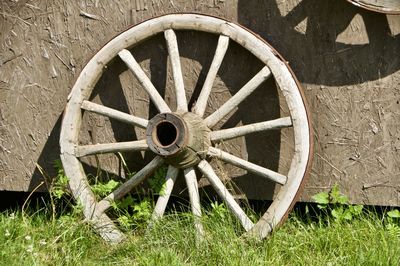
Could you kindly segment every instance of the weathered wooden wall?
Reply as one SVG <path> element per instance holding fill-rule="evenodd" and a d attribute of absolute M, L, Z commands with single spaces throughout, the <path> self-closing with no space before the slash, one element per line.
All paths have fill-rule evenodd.
<path fill-rule="evenodd" d="M 239 21 L 264 37 L 289 61 L 292 68 L 302 83 L 312 110 L 315 136 L 315 157 L 310 179 L 303 194 L 305 199 L 319 191 L 327 189 L 336 183 L 340 184 L 344 192 L 355 202 L 389 205 L 400 205 L 400 153 L 399 149 L 400 123 L 400 70 L 400 16 L 387 16 L 362 10 L 343 1 L 332 1 L 306 0 L 304 1 L 266 1 L 262 4 L 258 3 L 239 2 Z"/>
<path fill-rule="evenodd" d="M 82 67 L 101 46 L 127 26 L 158 15 L 174 12 L 191 11 L 214 15 L 239 22 L 260 35 L 274 46 L 290 64 L 304 88 L 313 117 L 315 136 L 315 156 L 313 168 L 302 200 L 309 200 L 310 196 L 337 183 L 353 202 L 369 204 L 400 205 L 400 25 L 400 17 L 377 14 L 359 9 L 344 0 L 285 0 L 252 1 L 236 0 L 180 1 L 173 0 L 75 1 L 7 1 L 0 2 L 0 188 L 6 190 L 25 191 L 34 189 L 40 181 L 41 175 L 36 165 L 40 165 L 50 175 L 54 174 L 53 163 L 59 154 L 58 140 L 62 111 L 71 88 Z M 183 53 L 186 69 L 192 69 L 185 82 L 195 88 L 197 83 L 194 77 L 204 77 L 201 66 L 209 64 L 209 59 L 204 59 L 207 46 L 192 55 L 190 49 Z M 221 87 L 235 87 L 235 82 L 246 80 L 246 76 L 236 77 L 228 74 L 230 69 L 226 68 L 221 75 Z M 153 71 L 161 71 L 159 67 L 166 62 L 151 63 L 145 55 L 145 45 L 138 53 L 143 55 L 143 63 Z M 102 103 L 115 94 L 99 94 Z M 168 87 L 172 79 L 157 81 Z M 273 162 L 273 168 L 284 167 L 282 162 Z M 255 193 L 255 197 L 268 197 L 268 193 Z M 121 76 L 121 83 L 129 83 L 129 78 Z M 191 58 L 198 56 L 194 67 Z M 241 53 L 233 47 L 232 54 Z M 200 35 L 196 41 L 206 41 Z M 253 99 L 268 98 L 268 94 Z M 103 83 L 112 84 L 106 78 Z M 250 65 L 248 72 L 254 71 Z"/>

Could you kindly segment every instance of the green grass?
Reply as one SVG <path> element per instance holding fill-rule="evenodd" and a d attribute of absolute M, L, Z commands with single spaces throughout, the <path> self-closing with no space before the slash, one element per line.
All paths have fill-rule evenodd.
<path fill-rule="evenodd" d="M 8 211 L 0 214 L 0 265 L 177 265 L 400 265 L 400 230 L 390 230 L 378 214 L 366 211 L 358 218 L 348 222 L 336 222 L 325 215 L 316 219 L 302 218 L 294 213 L 286 223 L 267 240 L 261 241 L 241 237 L 237 235 L 238 223 L 228 215 L 222 221 L 219 216 L 209 212 L 202 220 L 208 235 L 202 243 L 196 244 L 191 216 L 180 214 L 170 214 L 155 226 L 152 231 L 145 235 L 142 231 L 128 232 L 126 241 L 118 245 L 110 246 L 94 233 L 79 215 L 70 215 L 60 216 L 53 220 L 49 210 L 44 209 L 34 212 L 31 207 L 28 215 L 18 211 L 14 212 Z"/>

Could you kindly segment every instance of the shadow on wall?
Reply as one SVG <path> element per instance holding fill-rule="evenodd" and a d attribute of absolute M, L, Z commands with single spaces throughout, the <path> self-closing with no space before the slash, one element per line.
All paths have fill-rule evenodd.
<path fill-rule="evenodd" d="M 41 169 L 36 167 L 33 173 L 29 186 L 28 191 L 47 191 L 49 184 L 47 183 L 50 179 L 56 175 L 56 170 L 54 165 L 56 160 L 60 159 L 60 151 L 59 140 L 62 118 L 62 114 L 60 114 L 53 128 L 39 157 L 37 163 Z"/>
<path fill-rule="evenodd" d="M 364 10 L 353 5 L 344 0 L 304 0 L 293 7 L 288 7 L 290 2 L 273 0 L 268 1 L 238 0 L 238 22 L 254 31 L 269 42 L 287 60 L 301 82 L 311 84 L 334 86 L 339 86 L 357 84 L 387 76 L 400 69 L 400 34 L 392 35 L 387 16 Z M 360 38 L 366 40 L 360 44 L 352 44 L 354 39 Z M 339 34 L 349 31 L 343 38 L 338 38 Z M 350 22 L 360 17 L 355 24 Z"/>

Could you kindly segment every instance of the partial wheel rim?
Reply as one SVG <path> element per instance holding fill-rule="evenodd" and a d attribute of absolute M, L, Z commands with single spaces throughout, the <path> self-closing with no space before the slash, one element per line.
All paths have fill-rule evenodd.
<path fill-rule="evenodd" d="M 395 15 L 396 14 L 400 14 L 400 1 L 396 0 L 348 0 L 348 1 L 357 6 L 362 8 L 376 12 L 387 14 L 391 14 Z"/>

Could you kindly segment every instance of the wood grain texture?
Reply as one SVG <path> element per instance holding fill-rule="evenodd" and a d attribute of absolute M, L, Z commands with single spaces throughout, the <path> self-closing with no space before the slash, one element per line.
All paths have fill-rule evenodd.
<path fill-rule="evenodd" d="M 97 154 L 112 153 L 131 151 L 131 152 L 136 151 L 144 151 L 149 149 L 146 140 L 142 140 L 138 141 L 123 142 L 115 143 L 110 143 L 96 144 L 80 146 L 77 146 L 75 150 L 75 156 L 80 157 Z"/>
<path fill-rule="evenodd" d="M 228 48 L 229 41 L 229 37 L 221 35 L 219 38 L 217 47 L 215 52 L 214 57 L 209 70 L 208 71 L 207 76 L 205 80 L 199 96 L 193 111 L 195 113 L 202 117 L 204 114 L 209 97 L 218 71 Z"/>
<path fill-rule="evenodd" d="M 216 191 L 219 196 L 224 200 L 227 206 L 240 222 L 245 230 L 247 231 L 251 230 L 254 226 L 252 222 L 233 197 L 221 181 L 220 179 L 215 173 L 211 166 L 207 161 L 204 160 L 199 163 L 198 168 L 206 177 L 210 182 Z"/>
<path fill-rule="evenodd" d="M 285 117 L 269 121 L 255 123 L 247 125 L 237 127 L 233 128 L 217 130 L 210 133 L 210 137 L 211 141 L 215 141 L 217 142 L 223 140 L 228 140 L 234 138 L 240 137 L 245 135 L 259 132 L 269 130 L 274 130 L 292 126 L 291 117 Z"/>
<path fill-rule="evenodd" d="M 160 194 L 158 198 L 152 214 L 152 218 L 151 218 L 153 221 L 158 219 L 162 217 L 165 211 L 174 186 L 176 180 L 179 172 L 179 169 L 176 168 L 169 165 L 163 186 L 163 190 Z"/>
<path fill-rule="evenodd" d="M 265 178 L 267 178 L 282 185 L 284 185 L 287 181 L 287 177 L 283 175 L 270 170 L 242 159 L 238 157 L 232 155 L 219 149 L 212 147 L 210 147 L 207 153 L 210 157 L 215 157 L 225 162 L 229 163 L 238 167 L 254 173 Z"/>
<path fill-rule="evenodd" d="M 111 108 L 87 101 L 83 101 L 81 108 L 88 111 L 92 112 L 112 118 L 129 124 L 143 128 L 147 128 L 148 120 L 144 119 L 125 113 L 115 110 Z"/>
<path fill-rule="evenodd" d="M 167 44 L 168 51 L 173 74 L 175 89 L 175 93 L 177 104 L 177 111 L 188 112 L 188 107 L 183 79 L 183 74 L 182 74 L 180 58 L 177 40 L 176 33 L 171 29 L 167 29 L 164 33 Z"/>
<path fill-rule="evenodd" d="M 247 83 L 231 98 L 212 114 L 206 118 L 205 117 L 205 122 L 210 129 L 214 126 L 227 115 L 231 112 L 255 90 L 262 83 L 271 76 L 271 72 L 267 66 L 266 66 L 259 72 Z M 243 39 L 242 42 L 246 42 Z"/>
<path fill-rule="evenodd" d="M 158 91 L 154 86 L 151 81 L 147 76 L 135 59 L 129 51 L 123 48 L 118 54 L 121 59 L 126 63 L 129 68 L 134 74 L 148 94 L 159 111 L 159 112 L 163 113 L 168 112 L 172 112 L 168 106 L 160 95 Z"/>
<path fill-rule="evenodd" d="M 194 216 L 194 222 L 197 233 L 197 237 L 200 238 L 204 237 L 204 230 L 203 226 L 201 222 L 201 210 L 200 197 L 198 187 L 198 183 L 196 175 L 194 168 L 191 167 L 184 170 L 184 174 L 186 183 L 188 190 L 192 213 Z"/>

